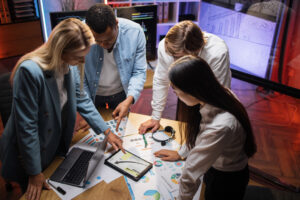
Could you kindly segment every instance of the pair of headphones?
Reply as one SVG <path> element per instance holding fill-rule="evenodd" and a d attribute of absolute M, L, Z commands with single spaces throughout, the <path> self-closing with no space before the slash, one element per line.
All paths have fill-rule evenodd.
<path fill-rule="evenodd" d="M 175 137 L 175 131 L 172 126 L 167 126 L 163 129 L 165 130 L 159 130 L 155 132 L 152 133 L 152 137 L 154 141 L 159 142 L 160 142 L 162 146 L 165 146 L 167 143 L 168 142 L 174 139 Z M 169 136 L 163 132 L 167 132 L 171 134 L 171 136 Z"/>

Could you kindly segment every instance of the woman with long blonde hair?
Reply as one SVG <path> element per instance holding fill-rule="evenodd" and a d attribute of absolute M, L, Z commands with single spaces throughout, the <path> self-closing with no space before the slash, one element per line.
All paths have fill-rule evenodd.
<path fill-rule="evenodd" d="M 27 199 L 39 199 L 42 187 L 49 188 L 42 172 L 53 160 L 56 155 L 66 155 L 72 139 L 76 118 L 76 110 L 80 113 L 94 130 L 98 134 L 104 132 L 110 142 L 115 149 L 122 148 L 122 140 L 112 133 L 107 126 L 89 98 L 84 91 L 82 87 L 83 74 L 84 70 L 84 59 L 94 41 L 93 36 L 88 26 L 77 19 L 69 18 L 59 23 L 52 32 L 47 42 L 35 50 L 25 55 L 19 60 L 14 68 L 11 76 L 11 80 L 13 87 L 13 101 L 11 114 L 6 126 L 0 142 L 2 167 L 2 176 L 7 180 L 16 181 L 20 183 L 22 189 L 26 194 Z"/>

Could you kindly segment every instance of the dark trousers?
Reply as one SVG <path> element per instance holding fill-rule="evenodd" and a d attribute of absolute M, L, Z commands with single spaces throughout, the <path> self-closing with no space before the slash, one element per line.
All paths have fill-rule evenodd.
<path fill-rule="evenodd" d="M 114 109 L 118 106 L 118 104 L 125 100 L 126 98 L 126 93 L 123 91 L 114 95 L 108 96 L 102 96 L 96 95 L 95 102 L 95 103 L 96 108 L 102 107 L 106 108 L 106 106 L 107 104 L 109 108 Z"/>
<path fill-rule="evenodd" d="M 206 184 L 205 193 L 205 200 L 243 200 L 244 194 L 249 181 L 249 175 L 248 164 L 244 169 L 240 171 L 230 172 L 225 172 L 217 170 L 212 167 L 205 173 L 204 178 L 204 183 Z"/>

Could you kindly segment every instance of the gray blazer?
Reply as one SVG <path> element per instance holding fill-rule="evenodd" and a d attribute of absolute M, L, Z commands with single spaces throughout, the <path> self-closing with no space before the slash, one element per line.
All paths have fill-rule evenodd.
<path fill-rule="evenodd" d="M 98 134 L 105 131 L 106 125 L 104 121 L 91 100 L 84 91 L 80 91 L 80 79 L 77 67 L 70 67 L 70 72 L 65 77 L 65 86 L 67 91 L 68 99 L 65 109 L 68 117 L 66 120 L 64 131 L 62 131 L 60 100 L 56 80 L 52 71 L 43 71 L 36 63 L 31 60 L 26 60 L 21 64 L 14 77 L 12 111 L 0 141 L 0 153 L 2 164 L 2 176 L 9 180 L 24 180 L 29 175 L 35 175 L 43 171 L 53 160 L 57 153 L 64 154 L 67 152 L 72 139 L 76 118 L 76 110 L 80 113 L 94 130 Z"/>

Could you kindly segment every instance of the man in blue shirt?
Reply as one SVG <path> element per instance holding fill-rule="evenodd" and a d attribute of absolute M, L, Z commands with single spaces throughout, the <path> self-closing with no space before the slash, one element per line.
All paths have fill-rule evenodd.
<path fill-rule="evenodd" d="M 123 18 L 116 18 L 112 8 L 107 5 L 99 3 L 91 7 L 88 11 L 86 17 L 86 22 L 93 34 L 97 44 L 93 45 L 90 50 L 85 59 L 85 89 L 93 101 L 96 107 L 108 107 L 114 109 L 113 116 L 117 121 L 117 129 L 122 118 L 127 115 L 130 105 L 137 101 L 144 84 L 146 77 L 146 70 L 147 66 L 146 59 L 146 41 L 144 33 L 139 24 Z"/>

